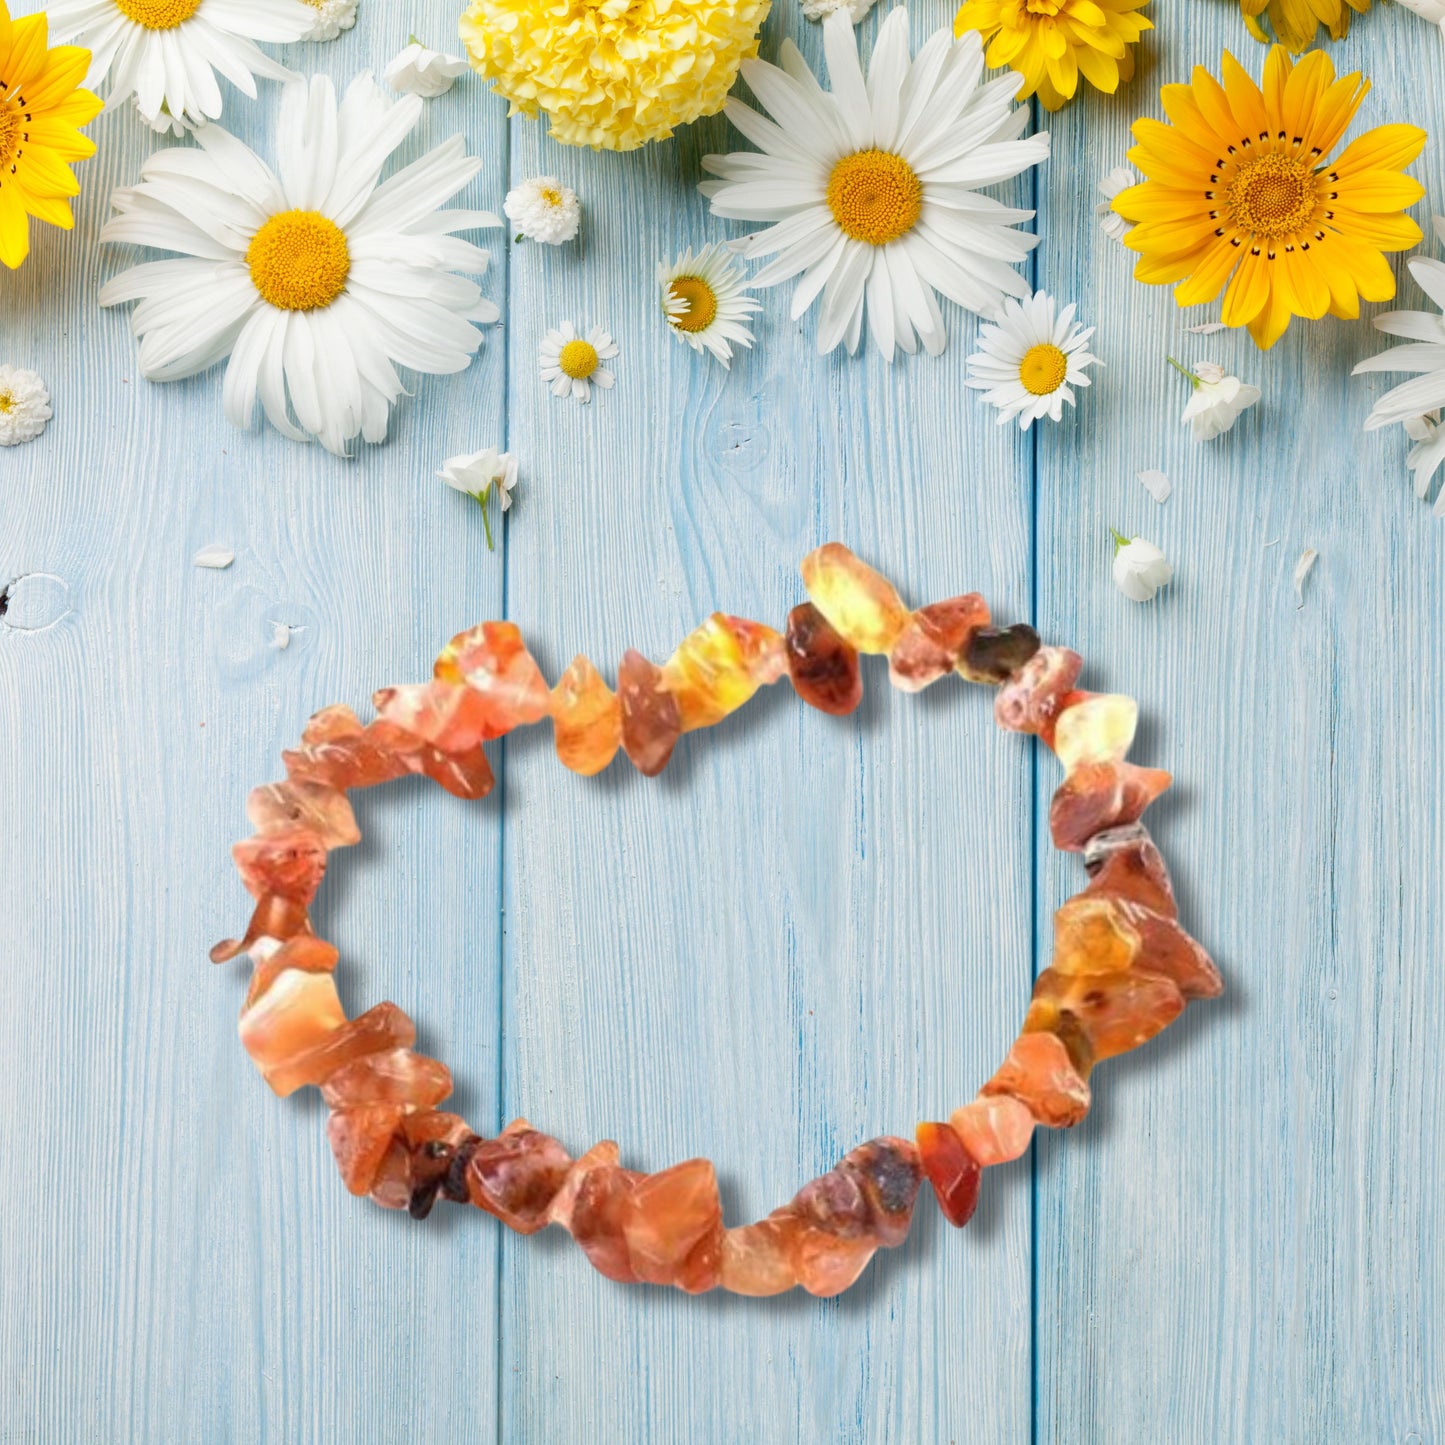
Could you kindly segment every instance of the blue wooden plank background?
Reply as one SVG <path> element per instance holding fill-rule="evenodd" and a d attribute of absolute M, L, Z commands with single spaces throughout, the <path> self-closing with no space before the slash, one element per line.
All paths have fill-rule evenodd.
<path fill-rule="evenodd" d="M 700 155 L 740 144 L 719 118 L 630 157 L 564 151 L 469 80 L 429 107 L 412 152 L 460 129 L 487 163 L 465 200 L 497 209 L 510 181 L 555 172 L 584 197 L 584 245 L 555 251 L 493 238 L 502 322 L 468 373 L 419 380 L 387 443 L 350 462 L 223 424 L 217 376 L 160 388 L 141 381 L 124 315 L 98 311 L 96 289 L 131 257 L 96 242 L 109 197 L 157 143 L 127 111 L 99 122 L 73 237 L 41 231 L 31 263 L 0 281 L 0 356 L 48 377 L 57 415 L 39 443 L 0 455 L 0 844 L 8 915 L 0 1028 L 0 1440 L 1200 1441 L 1445 1440 L 1445 1229 L 1435 1124 L 1444 1113 L 1440 783 L 1445 697 L 1438 666 L 1443 530 L 1409 492 L 1401 437 L 1359 429 L 1381 379 L 1348 376 L 1381 342 L 1363 322 L 1297 328 L 1265 358 L 1237 335 L 1203 338 L 1094 226 L 1094 189 L 1165 82 L 1230 48 L 1257 68 L 1262 53 L 1217 0 L 1160 0 L 1137 80 L 1114 102 L 1088 96 L 1048 121 L 1055 156 L 1013 196 L 1040 209 L 1036 283 L 1080 303 L 1106 365 L 1076 415 L 1029 438 L 999 427 L 962 382 L 977 323 L 953 310 L 943 359 L 822 358 L 770 293 L 757 347 L 726 373 L 663 334 L 652 271 L 658 258 L 732 233 L 695 195 Z M 1088 682 L 1136 693 L 1147 717 L 1137 754 L 1180 778 L 1153 815 L 1193 929 L 1218 953 L 1230 990 L 1141 1052 L 1102 1068 L 1089 1121 L 991 1177 L 975 1224 L 956 1235 L 924 1204 L 913 1237 L 840 1300 L 697 1298 L 608 1284 L 560 1237 L 515 1238 L 487 1218 L 444 1209 L 422 1226 L 353 1201 L 336 1180 L 318 1099 L 274 1100 L 234 1039 L 242 976 L 203 961 L 247 909 L 227 853 L 245 801 L 316 706 L 424 675 L 438 645 L 471 620 L 515 617 L 552 676 L 579 650 L 609 667 L 628 644 L 659 657 L 713 607 L 777 621 L 800 596 L 796 561 L 834 536 L 869 556 L 920 602 L 970 588 L 1089 658 Z M 662 780 L 565 774 L 540 730 L 498 749 L 499 794 L 475 807 L 408 784 L 361 797 L 365 845 L 337 857 L 317 923 L 343 949 L 348 1010 L 394 997 L 459 1077 L 459 1107 L 483 1130 L 523 1113 L 577 1150 L 611 1136 L 640 1169 L 703 1153 L 717 1160 L 730 1219 L 755 1218 L 856 1142 L 969 1098 L 1016 1030 L 1054 908 L 1080 879 L 1046 844 L 1052 764 L 994 728 L 984 695 L 959 686 L 902 699 L 874 668 L 863 712 L 839 723 L 774 695 L 684 746 Z M 1409 118 L 1445 133 L 1445 49 L 1415 16 L 1379 6 L 1333 54 L 1376 80 L 1360 123 Z M 288 59 L 345 78 L 386 61 L 412 33 L 450 44 L 453 3 L 364 1 L 355 31 Z M 586 409 L 553 401 L 536 380 L 537 340 L 565 316 L 615 332 L 618 386 Z M 1165 353 L 1228 362 L 1266 392 L 1227 440 L 1195 450 Z M 520 453 L 524 482 L 495 555 L 472 506 L 432 477 L 442 457 L 493 442 Z M 1152 536 L 1180 566 L 1155 606 L 1133 608 L 1108 583 L 1109 525 Z M 227 124 L 264 150 L 278 95 L 228 96 Z M 779 0 L 762 51 L 790 33 L 816 59 L 819 33 Z M 1416 170 L 1445 210 L 1445 147 L 1435 138 Z M 1176 493 L 1161 509 L 1134 479 L 1147 466 L 1168 471 Z M 1304 546 L 1321 554 L 1300 609 L 1288 574 Z M 914 42 L 952 16 L 944 0 L 916 0 Z M 235 548 L 231 570 L 197 571 L 190 556 L 212 541 Z"/>

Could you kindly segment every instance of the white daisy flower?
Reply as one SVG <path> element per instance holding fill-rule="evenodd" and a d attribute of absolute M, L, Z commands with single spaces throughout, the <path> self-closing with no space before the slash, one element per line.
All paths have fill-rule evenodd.
<path fill-rule="evenodd" d="M 0 363 L 0 446 L 8 447 L 34 440 L 41 435 L 52 416 L 49 393 L 43 379 L 35 372 Z"/>
<path fill-rule="evenodd" d="M 488 506 L 491 495 L 495 492 L 499 499 L 500 512 L 505 513 L 511 506 L 511 494 L 518 481 L 518 462 L 512 454 L 490 447 L 473 453 L 454 456 L 445 461 L 438 475 L 448 486 L 473 498 L 481 506 L 488 549 L 494 549 Z"/>
<path fill-rule="evenodd" d="M 1364 425 L 1367 432 L 1400 422 L 1415 443 L 1407 459 L 1417 497 L 1425 497 L 1445 457 L 1445 429 L 1434 425 L 1429 416 L 1445 406 L 1445 317 L 1431 312 L 1399 310 L 1375 316 L 1374 327 L 1387 334 L 1406 339 L 1410 344 L 1396 346 L 1355 366 L 1353 375 L 1378 372 L 1418 373 L 1413 378 L 1394 387 L 1376 401 Z M 1407 263 L 1412 276 L 1435 304 L 1445 309 L 1445 262 L 1416 256 Z M 1445 487 L 1433 506 L 1435 516 L 1445 516 Z"/>
<path fill-rule="evenodd" d="M 1095 206 L 1095 212 L 1105 236 L 1119 243 L 1133 228 L 1132 224 L 1113 210 L 1113 200 L 1120 193 L 1138 183 L 1138 178 L 1129 166 L 1118 166 L 1112 170 L 1098 183 L 1098 190 L 1105 199 Z"/>
<path fill-rule="evenodd" d="M 1194 442 L 1200 443 L 1215 439 L 1231 430 L 1239 416 L 1259 402 L 1262 394 L 1258 388 L 1241 382 L 1238 378 L 1227 374 L 1221 366 L 1208 362 L 1196 363 L 1196 370 L 1190 370 L 1170 356 L 1165 359 L 1191 382 L 1193 390 L 1182 417 L 1183 424 L 1192 428 Z"/>
<path fill-rule="evenodd" d="M 325 42 L 335 40 L 344 31 L 350 30 L 356 24 L 358 5 L 357 0 L 302 0 L 314 13 L 311 27 L 302 39 L 315 42 Z"/>
<path fill-rule="evenodd" d="M 1129 539 L 1114 531 L 1115 549 L 1112 572 L 1115 585 L 1130 601 L 1147 602 L 1172 579 L 1174 570 L 1161 551 L 1153 544 L 1141 538 Z"/>
<path fill-rule="evenodd" d="M 802 0 L 801 8 L 805 18 L 814 21 L 821 21 L 836 11 L 846 12 L 852 25 L 856 26 L 870 11 L 876 0 Z"/>
<path fill-rule="evenodd" d="M 254 100 L 257 77 L 285 81 L 295 74 L 263 53 L 255 42 L 286 44 L 305 38 L 317 16 L 306 0 L 52 0 L 47 12 L 51 33 L 56 41 L 73 42 L 93 51 L 87 86 L 94 90 L 109 76 L 108 110 L 134 94 L 142 116 L 154 125 L 164 106 L 171 116 L 198 126 L 223 114 L 217 72 Z"/>
<path fill-rule="evenodd" d="M 724 245 L 714 243 L 703 248 L 695 257 L 690 248 L 671 263 L 659 263 L 657 272 L 664 314 L 673 333 L 699 353 L 705 349 L 729 368 L 733 344 L 750 349 L 755 338 L 744 319 L 761 309 L 759 301 L 745 294 L 747 286 L 741 269 Z"/>
<path fill-rule="evenodd" d="M 1055 422 L 1061 420 L 1064 402 L 1075 405 L 1074 388 L 1091 385 L 1085 369 L 1100 360 L 1085 348 L 1095 329 L 1074 325 L 1075 305 L 1071 303 L 1056 314 L 1056 301 L 1043 291 L 1024 301 L 1006 300 L 994 323 L 979 328 L 979 351 L 967 359 L 967 387 L 986 392 L 985 400 L 999 409 L 998 424 L 1003 425 L 1017 417 L 1024 431 L 1045 415 Z"/>
<path fill-rule="evenodd" d="M 427 48 L 412 36 L 411 42 L 384 68 L 383 77 L 393 90 L 403 94 L 413 94 L 426 99 L 437 98 L 450 90 L 459 76 L 469 68 L 465 58 Z"/>
<path fill-rule="evenodd" d="M 559 327 L 547 332 L 539 348 L 540 379 L 550 386 L 554 397 L 570 395 L 579 402 L 590 403 L 592 385 L 610 389 L 616 378 L 601 362 L 617 356 L 619 348 L 608 332 L 598 327 L 592 327 L 585 337 L 579 337 L 571 321 L 563 321 Z"/>
<path fill-rule="evenodd" d="M 130 324 L 140 339 L 140 370 L 151 381 L 171 381 L 200 373 L 229 357 L 223 392 L 226 417 L 239 428 L 251 425 L 258 395 L 269 423 L 294 441 L 314 436 L 339 456 L 359 433 L 369 443 L 385 439 L 391 406 L 404 390 L 396 366 L 427 374 L 463 371 L 482 342 L 477 324 L 495 321 L 500 313 L 462 273 L 484 273 L 489 255 L 452 233 L 502 224 L 487 211 L 437 210 L 467 184 L 481 167 L 458 135 L 377 185 L 388 159 L 416 126 L 424 106 L 415 96 L 393 104 L 368 74 L 353 82 L 339 106 L 330 80 L 322 76 L 285 87 L 278 129 L 279 175 L 230 133 L 213 124 L 195 132 L 199 145 L 164 149 L 145 162 L 140 185 L 113 194 L 117 215 L 102 229 L 102 239 L 181 252 L 183 258 L 154 261 L 128 270 L 101 289 L 102 305 L 139 301 Z"/>
<path fill-rule="evenodd" d="M 506 194 L 503 209 L 519 236 L 552 245 L 564 244 L 576 236 L 580 227 L 581 209 L 577 193 L 551 176 L 540 176 L 524 181 Z"/>
<path fill-rule="evenodd" d="M 949 30 L 936 31 L 910 63 L 907 12 L 901 5 L 881 25 L 865 82 L 848 14 L 837 10 L 822 25 L 831 90 L 823 91 L 791 41 L 782 42 L 780 68 L 755 60 L 743 61 L 741 74 L 772 120 L 731 97 L 724 108 L 734 124 L 761 151 L 704 157 L 704 167 L 718 178 L 700 185 L 717 216 L 774 223 L 735 246 L 747 258 L 776 257 L 753 276 L 753 286 L 771 286 L 801 275 L 790 310 L 797 320 L 821 297 L 817 350 L 858 349 L 866 310 L 870 334 L 886 359 L 921 342 L 931 355 L 943 351 L 947 336 L 934 291 L 979 314 L 992 314 L 1004 296 L 1026 297 L 1031 289 L 1013 265 L 1033 250 L 1038 238 L 1013 229 L 1035 213 L 1006 207 L 977 189 L 1008 180 L 1048 157 L 1048 135 L 1025 137 L 1029 111 L 1010 104 L 1023 78 L 1012 71 L 981 85 L 984 61 L 980 37 L 972 30 L 955 43 Z"/>

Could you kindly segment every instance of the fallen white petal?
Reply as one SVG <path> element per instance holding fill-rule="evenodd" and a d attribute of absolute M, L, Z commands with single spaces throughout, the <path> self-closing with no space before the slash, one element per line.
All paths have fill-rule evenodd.
<path fill-rule="evenodd" d="M 1161 470 L 1149 469 L 1138 473 L 1138 479 L 1149 492 L 1156 502 L 1162 504 L 1172 494 L 1172 486 L 1168 478 Z"/>
<path fill-rule="evenodd" d="M 234 562 L 234 552 L 220 544 L 210 544 L 198 551 L 193 558 L 194 565 L 198 567 L 219 570 L 227 568 Z"/>
<path fill-rule="evenodd" d="M 272 639 L 272 646 L 280 651 L 288 648 L 291 632 L 290 626 L 283 622 L 273 622 Z"/>
<path fill-rule="evenodd" d="M 1198 335 L 1212 335 L 1229 329 L 1223 322 L 1211 322 L 1191 326 L 1184 328 L 1187 332 Z"/>
<path fill-rule="evenodd" d="M 1317 551 L 1312 548 L 1306 548 L 1302 553 L 1294 570 L 1293 581 L 1301 609 L 1304 604 L 1304 598 L 1303 594 L 1305 581 L 1317 559 Z"/>

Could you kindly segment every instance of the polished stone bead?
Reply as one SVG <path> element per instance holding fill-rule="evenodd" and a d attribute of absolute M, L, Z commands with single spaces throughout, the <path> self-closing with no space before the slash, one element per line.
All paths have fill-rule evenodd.
<path fill-rule="evenodd" d="M 1120 900 L 1119 905 L 1124 915 L 1141 938 L 1141 948 L 1135 969 L 1159 974 L 1171 980 L 1186 999 L 1218 997 L 1223 991 L 1223 981 L 1218 969 L 1207 952 L 1172 919 L 1125 900 Z"/>
<path fill-rule="evenodd" d="M 954 671 L 971 634 L 991 621 L 989 610 L 979 593 L 962 596 L 926 606 L 911 615 L 889 654 L 889 674 L 892 685 L 905 692 L 917 692 Z"/>
<path fill-rule="evenodd" d="M 1090 882 L 1084 893 L 1125 898 L 1167 918 L 1177 918 L 1177 908 L 1171 880 L 1162 856 L 1143 825 L 1135 823 L 1095 833 L 1083 847 L 1083 863 Z"/>
<path fill-rule="evenodd" d="M 736 1294 L 755 1297 L 773 1296 L 793 1288 L 797 1283 L 789 1240 L 791 1226 L 771 1218 L 756 1223 L 725 1230 L 721 1247 L 720 1280 L 722 1288 Z"/>
<path fill-rule="evenodd" d="M 1184 1009 L 1184 1000 L 1177 986 L 1166 977 L 1136 969 L 1126 973 L 1066 975 L 1051 967 L 1039 975 L 1025 1025 L 1028 1032 L 1052 1031 L 1061 1014 L 1070 1014 L 1078 1021 L 1088 1038 L 1098 1061 L 1132 1050 L 1172 1023 Z"/>
<path fill-rule="evenodd" d="M 289 779 L 294 782 L 314 782 L 340 789 L 373 786 L 403 775 L 408 769 L 402 758 L 377 735 L 375 723 L 364 727 L 349 707 L 335 704 L 316 713 L 305 728 L 300 748 L 282 753 Z"/>
<path fill-rule="evenodd" d="M 223 940 L 211 948 L 209 956 L 213 963 L 224 963 L 267 941 L 284 941 L 311 932 L 311 927 L 306 906 L 298 902 L 272 895 L 264 895 L 258 902 L 244 935 L 239 939 Z"/>
<path fill-rule="evenodd" d="M 1005 1062 L 984 1087 L 983 1095 L 1008 1095 L 1023 1103 L 1037 1122 L 1053 1128 L 1071 1127 L 1081 1121 L 1088 1112 L 1091 1100 L 1089 1086 L 1076 1068 L 1062 1040 L 1051 1032 L 1024 1033 L 1015 1041 Z"/>
<path fill-rule="evenodd" d="M 761 684 L 745 652 L 742 639 L 734 629 L 729 618 L 717 612 L 686 637 L 662 668 L 662 685 L 677 700 L 681 729 L 685 732 L 713 725 L 749 701 Z"/>
<path fill-rule="evenodd" d="M 486 740 L 496 737 L 507 729 L 497 726 L 494 708 L 481 694 L 465 686 L 435 680 L 427 683 L 386 688 L 375 693 L 373 700 L 380 719 L 448 754 L 472 753 Z"/>
<path fill-rule="evenodd" d="M 347 1021 L 331 973 L 292 968 L 280 972 L 263 994 L 240 1014 L 239 1031 L 244 1048 L 278 1094 L 292 1093 L 299 1084 L 282 1087 L 272 1081 L 291 1059 L 321 1044 Z"/>
<path fill-rule="evenodd" d="M 328 850 L 357 843 L 361 836 L 350 805 L 343 792 L 324 784 L 288 781 L 261 786 L 252 790 L 246 804 L 247 817 L 259 833 L 292 832 L 299 827 L 315 832 Z"/>
<path fill-rule="evenodd" d="M 333 973 L 339 958 L 338 950 L 313 934 L 300 934 L 282 943 L 271 940 L 257 943 L 252 950 L 254 966 L 244 1006 L 247 1010 L 254 1006 L 282 973 L 289 969 L 299 969 L 306 972 Z"/>
<path fill-rule="evenodd" d="M 878 1242 L 870 1233 L 845 1238 L 831 1231 L 809 1224 L 782 1210 L 769 1217 L 781 1223 L 793 1270 L 798 1282 L 808 1293 L 825 1298 L 840 1294 L 855 1282 L 878 1248 Z"/>
<path fill-rule="evenodd" d="M 681 716 L 677 700 L 666 690 L 661 670 L 635 649 L 624 654 L 618 676 L 618 695 L 621 706 L 621 746 L 638 771 L 649 777 L 659 774 L 667 765 L 681 732 Z"/>
<path fill-rule="evenodd" d="M 1071 770 L 1053 796 L 1050 807 L 1050 828 L 1054 845 L 1062 851 L 1080 852 L 1098 832 L 1139 820 L 1146 808 L 1173 783 L 1171 773 L 1123 762 L 1083 764 Z"/>
<path fill-rule="evenodd" d="M 397 1133 L 391 1139 L 384 1154 L 368 1196 L 381 1207 L 394 1210 L 408 1209 L 411 1201 L 413 1185 L 411 1174 L 411 1151 L 404 1139 Z"/>
<path fill-rule="evenodd" d="M 1034 1117 L 1021 1101 L 1006 1095 L 980 1097 L 953 1111 L 949 1121 L 969 1155 L 982 1167 L 992 1167 L 1020 1157 L 1028 1148 L 1035 1126 Z"/>
<path fill-rule="evenodd" d="M 498 737 L 516 727 L 537 722 L 548 714 L 551 699 L 544 677 L 526 647 L 515 622 L 495 621 L 481 624 L 455 636 L 438 657 L 433 671 L 437 681 L 464 685 L 484 703 L 488 722 L 484 737 Z"/>
<path fill-rule="evenodd" d="M 615 1165 L 604 1165 L 589 1169 L 581 1180 L 572 1205 L 570 1227 L 573 1238 L 595 1268 L 606 1277 L 621 1283 L 638 1282 L 627 1245 L 625 1227 L 632 1210 L 632 1193 L 642 1175 Z"/>
<path fill-rule="evenodd" d="M 869 1207 L 871 1231 L 883 1247 L 895 1247 L 907 1237 L 922 1176 L 918 1147 L 911 1141 L 885 1136 L 858 1145 L 844 1157 L 838 1168 L 856 1179 Z"/>
<path fill-rule="evenodd" d="M 254 898 L 272 895 L 305 905 L 312 900 L 324 875 L 327 859 L 327 849 L 320 835 L 309 827 L 299 826 L 256 835 L 233 845 L 232 854 L 244 885 Z"/>
<path fill-rule="evenodd" d="M 812 602 L 844 640 L 860 653 L 886 655 L 891 651 L 906 626 L 909 615 L 893 585 L 841 544 L 828 543 L 806 556 L 801 565 L 803 581 Z"/>
<path fill-rule="evenodd" d="M 531 1234 L 548 1224 L 551 1206 L 567 1181 L 573 1162 L 559 1141 L 533 1128 L 522 1118 L 509 1125 L 498 1138 L 481 1142 L 473 1152 L 466 1168 L 466 1184 L 470 1201 L 521 1234 Z"/>
<path fill-rule="evenodd" d="M 331 1109 L 388 1104 L 400 1106 L 404 1111 L 433 1107 L 451 1094 L 453 1085 L 449 1069 L 439 1061 L 416 1053 L 408 1047 L 397 1048 L 371 1053 L 341 1066 L 322 1083 L 322 1096 Z"/>
<path fill-rule="evenodd" d="M 361 1196 L 370 1193 L 375 1185 L 383 1162 L 395 1138 L 404 1112 L 401 1106 L 392 1104 L 373 1104 L 334 1111 L 328 1119 L 327 1134 L 345 1186 L 354 1195 Z"/>
<path fill-rule="evenodd" d="M 314 1044 L 277 1063 L 267 1074 L 268 1083 L 279 1094 L 285 1096 L 306 1085 L 319 1085 L 338 1069 L 368 1054 L 412 1045 L 415 1041 L 415 1028 L 410 1018 L 392 1003 L 384 1002 L 336 1028 Z"/>
<path fill-rule="evenodd" d="M 723 1228 L 721 1203 L 713 1164 L 704 1159 L 694 1159 L 638 1180 L 630 1195 L 630 1207 L 624 1215 L 623 1230 L 632 1271 L 640 1281 L 678 1286 L 693 1294 L 715 1287 L 719 1278 Z"/>
<path fill-rule="evenodd" d="M 552 693 L 552 709 L 557 757 L 568 769 L 584 776 L 591 776 L 605 769 L 612 760 L 621 744 L 622 718 L 620 702 L 589 660 L 579 654 L 564 673 Z"/>
<path fill-rule="evenodd" d="M 572 1214 L 580 1188 L 593 1169 L 617 1167 L 619 1160 L 618 1146 L 614 1141 L 604 1140 L 595 1144 L 573 1163 L 547 1210 L 547 1223 L 556 1224 L 570 1232 L 572 1224 Z"/>
<path fill-rule="evenodd" d="M 1077 701 L 1069 700 L 1057 716 L 1050 744 L 1068 773 L 1085 764 L 1121 763 L 1127 755 L 1137 730 L 1138 706 L 1134 699 L 1123 695 L 1072 694 Z"/>
<path fill-rule="evenodd" d="M 1052 966 L 1062 973 L 1073 975 L 1125 972 L 1132 967 L 1141 950 L 1142 940 L 1116 899 L 1082 894 L 1070 899 L 1055 912 L 1054 919 L 1055 939 Z"/>
<path fill-rule="evenodd" d="M 794 607 L 787 620 L 786 645 L 789 671 L 792 683 L 800 698 L 809 705 L 831 715 L 847 715 L 858 707 L 863 694 L 857 651 L 842 638 L 812 603 Z"/>
<path fill-rule="evenodd" d="M 1016 624 L 1004 630 L 986 626 L 977 628 L 969 635 L 958 663 L 958 670 L 969 681 L 991 685 L 1006 684 L 1039 650 L 1041 642 L 1036 630 L 1026 624 Z"/>
<path fill-rule="evenodd" d="M 722 622 L 736 638 L 745 668 L 759 687 L 773 685 L 788 673 L 788 664 L 785 640 L 782 634 L 767 625 L 733 615 L 723 615 Z"/>
<path fill-rule="evenodd" d="M 1024 733 L 1043 734 L 1054 725 L 1065 698 L 1072 690 L 1084 663 L 1080 655 L 1066 648 L 1042 647 L 1002 688 L 995 700 L 995 720 L 1001 728 Z"/>
<path fill-rule="evenodd" d="M 954 1129 L 947 1123 L 925 1122 L 917 1126 L 916 1135 L 922 1169 L 933 1189 L 941 1211 L 950 1224 L 960 1228 L 966 1226 L 975 1212 L 980 1191 L 981 1167 L 968 1152 Z"/>
<path fill-rule="evenodd" d="M 410 1154 L 411 1193 L 407 1207 L 413 1218 L 423 1219 L 428 1216 L 449 1174 L 455 1153 L 463 1141 L 473 1137 L 464 1120 L 456 1114 L 428 1109 L 409 1113 L 403 1119 L 400 1127 Z"/>

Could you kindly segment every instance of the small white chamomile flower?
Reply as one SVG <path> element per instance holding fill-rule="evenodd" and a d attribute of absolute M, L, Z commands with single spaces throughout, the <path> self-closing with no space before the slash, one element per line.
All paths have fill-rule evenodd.
<path fill-rule="evenodd" d="M 714 243 L 703 248 L 695 257 L 690 248 L 671 263 L 659 263 L 657 274 L 665 317 L 672 332 L 699 354 L 705 349 L 729 368 L 734 344 L 750 349 L 755 339 L 745 319 L 762 308 L 758 300 L 747 295 L 743 271 L 723 244 Z"/>
<path fill-rule="evenodd" d="M 1243 383 L 1236 377 L 1226 374 L 1222 367 L 1211 362 L 1196 363 L 1196 369 L 1191 371 L 1173 358 L 1168 356 L 1169 363 L 1192 383 L 1193 391 L 1182 418 L 1184 424 L 1192 428 L 1194 441 L 1200 443 L 1211 440 L 1231 430 L 1240 415 L 1260 401 L 1262 392 L 1256 387 Z"/>
<path fill-rule="evenodd" d="M 998 409 L 1000 426 L 1016 418 L 1026 432 L 1034 422 L 1046 416 L 1056 422 L 1061 419 L 1064 403 L 1075 405 L 1074 388 L 1091 385 L 1085 370 L 1100 360 L 1086 349 L 1094 329 L 1074 325 L 1075 305 L 1071 303 L 1056 313 L 1056 301 L 1043 291 L 1025 300 L 1006 299 L 994 323 L 979 328 L 979 351 L 967 359 L 967 387 L 985 392 L 985 400 Z"/>
<path fill-rule="evenodd" d="M 394 91 L 404 94 L 413 94 L 425 99 L 437 98 L 449 91 L 457 79 L 469 66 L 463 57 L 430 49 L 422 44 L 413 36 L 408 45 L 384 68 L 384 78 Z"/>
<path fill-rule="evenodd" d="M 618 355 L 619 348 L 608 332 L 598 327 L 591 327 L 585 337 L 579 336 L 571 320 L 562 322 L 558 328 L 547 332 L 539 348 L 540 379 L 550 387 L 554 397 L 570 396 L 582 403 L 590 402 L 592 385 L 611 389 L 615 380 L 614 374 L 600 363 Z"/>
<path fill-rule="evenodd" d="M 309 41 L 330 41 L 336 39 L 343 31 L 350 30 L 356 23 L 358 5 L 357 0 L 303 0 L 315 13 L 316 18 L 310 29 L 302 38 Z"/>
<path fill-rule="evenodd" d="M 32 371 L 0 363 L 0 446 L 8 447 L 33 440 L 40 436 L 52 415 L 49 393 L 41 377 Z"/>
<path fill-rule="evenodd" d="M 1160 588 L 1167 584 L 1173 577 L 1173 567 L 1155 545 L 1141 538 L 1128 539 L 1114 530 L 1115 550 L 1112 572 L 1115 585 L 1129 600 L 1142 603 L 1151 600 Z"/>
<path fill-rule="evenodd" d="M 803 15 L 811 21 L 820 21 L 825 19 L 835 11 L 841 10 L 847 13 L 851 22 L 855 26 L 864 18 L 871 9 L 876 0 L 802 0 L 801 7 Z"/>
<path fill-rule="evenodd" d="M 487 544 L 490 551 L 493 546 L 488 504 L 493 493 L 497 495 L 501 512 L 505 513 L 511 506 L 511 494 L 517 483 L 518 463 L 513 454 L 490 447 L 471 453 L 454 456 L 445 461 L 438 475 L 450 487 L 475 499 L 482 509 Z"/>
<path fill-rule="evenodd" d="M 525 181 L 508 192 L 503 205 L 504 212 L 515 228 L 518 240 L 525 238 L 552 245 L 564 244 L 577 236 L 581 218 L 581 206 L 576 192 L 551 176 L 539 176 Z"/>
<path fill-rule="evenodd" d="M 1118 166 L 1109 172 L 1098 184 L 1098 189 L 1105 199 L 1094 207 L 1102 230 L 1109 239 L 1119 242 L 1133 229 L 1132 224 L 1113 210 L 1113 199 L 1124 190 L 1138 184 L 1138 176 L 1127 166 Z"/>

